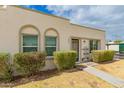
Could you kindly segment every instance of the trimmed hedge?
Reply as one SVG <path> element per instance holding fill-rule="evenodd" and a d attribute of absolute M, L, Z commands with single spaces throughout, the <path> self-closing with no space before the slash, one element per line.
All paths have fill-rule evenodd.
<path fill-rule="evenodd" d="M 93 50 L 92 53 L 91 52 L 93 62 L 98 62 L 111 61 L 113 60 L 115 53 L 115 51 L 113 50 Z"/>
<path fill-rule="evenodd" d="M 58 70 L 60 70 L 72 68 L 75 66 L 76 58 L 77 55 L 76 51 L 57 51 L 55 52 L 54 53 L 54 62 L 57 67 Z"/>
<path fill-rule="evenodd" d="M 35 72 L 39 72 L 41 68 L 45 66 L 45 57 L 46 57 L 45 53 L 35 52 L 28 52 L 26 53 L 18 53 L 14 55 L 14 62 L 16 65 L 16 66 L 20 72 L 21 71 L 24 75 L 28 76 L 37 73 Z"/>
<path fill-rule="evenodd" d="M 12 66 L 9 61 L 10 57 L 11 56 L 7 53 L 0 53 L 0 79 L 2 80 L 11 81 L 13 79 L 12 72 Z"/>

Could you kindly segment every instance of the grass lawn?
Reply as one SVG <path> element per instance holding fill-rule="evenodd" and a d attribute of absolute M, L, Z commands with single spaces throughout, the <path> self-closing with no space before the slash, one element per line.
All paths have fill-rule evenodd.
<path fill-rule="evenodd" d="M 23 88 L 49 88 L 47 87 L 52 88 L 109 88 L 113 87 L 113 86 L 102 80 L 94 76 L 89 74 L 86 72 L 78 70 L 72 69 L 74 70 L 68 70 L 63 72 L 59 72 L 56 74 L 48 78 L 41 80 L 36 81 L 32 81 L 27 83 L 16 86 L 14 87 Z"/>
<path fill-rule="evenodd" d="M 107 63 L 109 62 L 103 63 L 102 63 L 96 66 L 96 68 L 100 69 L 101 70 L 105 71 L 112 74 L 113 75 L 121 78 L 124 79 L 124 60 L 121 60 L 112 62 Z"/>

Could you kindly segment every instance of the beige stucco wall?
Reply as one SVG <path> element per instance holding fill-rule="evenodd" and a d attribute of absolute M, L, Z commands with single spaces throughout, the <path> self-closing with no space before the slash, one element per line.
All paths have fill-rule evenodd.
<path fill-rule="evenodd" d="M 101 40 L 101 49 L 105 49 L 105 33 L 104 31 L 100 31 L 95 29 L 92 29 L 71 24 L 68 20 L 61 18 L 48 15 L 44 14 L 38 13 L 24 9 L 13 6 L 8 6 L 6 9 L 2 10 L 0 10 L 0 52 L 9 52 L 12 54 L 19 52 L 19 32 L 22 27 L 26 25 L 32 25 L 36 27 L 40 32 L 40 49 L 42 52 L 45 48 L 44 47 L 44 34 L 47 29 L 52 28 L 53 28 L 58 32 L 59 36 L 59 49 L 62 50 L 67 50 L 71 49 L 71 38 L 74 37 L 84 38 L 91 39 L 96 39 Z M 53 32 L 52 34 L 54 34 Z"/>

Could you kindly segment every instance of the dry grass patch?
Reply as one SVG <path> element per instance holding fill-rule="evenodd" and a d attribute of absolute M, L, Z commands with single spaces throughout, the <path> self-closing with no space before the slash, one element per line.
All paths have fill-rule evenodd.
<path fill-rule="evenodd" d="M 109 62 L 98 64 L 100 65 L 94 66 L 99 69 L 107 72 L 112 74 L 113 75 L 114 75 L 123 79 L 124 79 L 124 60 L 118 60 L 120 61 L 115 61 L 111 62 L 107 63 Z"/>
<path fill-rule="evenodd" d="M 22 88 L 47 88 L 45 87 L 53 88 L 108 88 L 113 87 L 113 86 L 102 80 L 98 78 L 83 71 L 81 71 L 73 69 L 74 70 L 71 70 L 65 71 L 55 75 L 52 77 L 42 80 L 37 81 L 33 81 L 28 83 L 17 86 L 15 87 Z"/>

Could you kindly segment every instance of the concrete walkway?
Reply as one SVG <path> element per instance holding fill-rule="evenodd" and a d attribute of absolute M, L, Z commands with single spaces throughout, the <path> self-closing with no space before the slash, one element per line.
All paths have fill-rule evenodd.
<path fill-rule="evenodd" d="M 85 71 L 100 78 L 105 81 L 111 84 L 116 87 L 121 88 L 123 87 L 124 89 L 124 80 L 123 80 L 119 78 L 109 74 L 106 72 L 102 71 L 90 66 L 87 67 L 82 69 L 84 70 L 82 71 Z"/>

